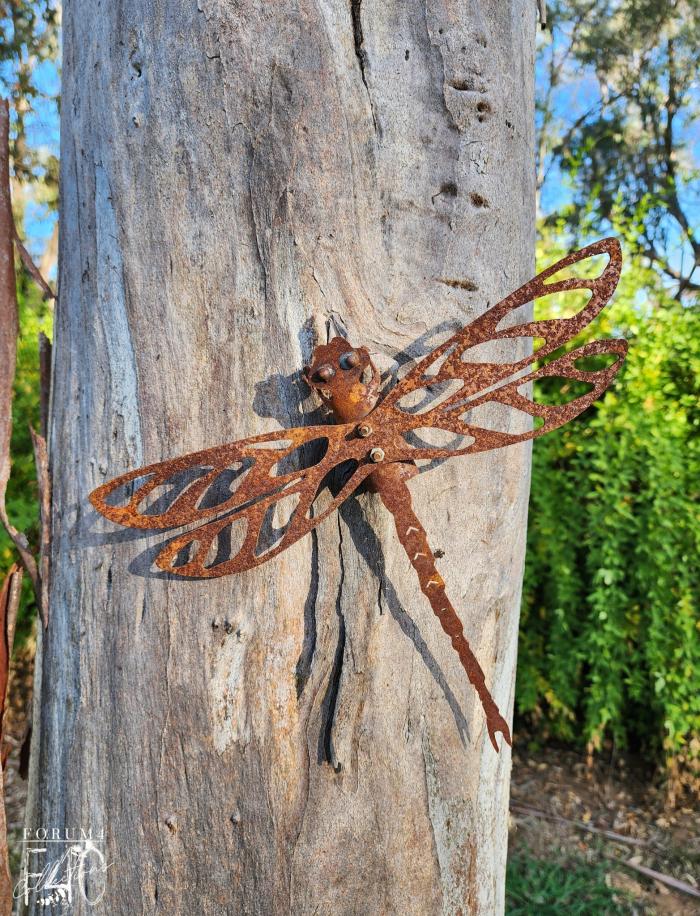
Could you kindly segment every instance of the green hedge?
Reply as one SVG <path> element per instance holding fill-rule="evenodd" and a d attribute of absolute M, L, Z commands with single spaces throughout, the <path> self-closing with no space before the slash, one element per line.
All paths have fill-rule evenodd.
<path fill-rule="evenodd" d="M 578 420 L 535 443 L 524 600 L 522 612 L 516 707 L 537 733 L 581 743 L 596 751 L 607 740 L 661 762 L 666 771 L 671 801 L 682 785 L 696 792 L 700 789 L 700 567 L 697 560 L 700 543 L 700 313 L 668 297 L 652 273 L 634 263 L 627 265 L 610 313 L 598 321 L 598 332 L 620 334 L 630 338 L 629 356 L 612 391 Z"/>

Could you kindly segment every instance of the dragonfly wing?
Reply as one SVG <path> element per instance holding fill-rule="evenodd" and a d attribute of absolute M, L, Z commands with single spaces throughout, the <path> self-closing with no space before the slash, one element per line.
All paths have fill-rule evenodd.
<path fill-rule="evenodd" d="M 434 388 L 442 383 L 455 380 L 462 381 L 462 388 L 443 404 L 472 395 L 532 364 L 532 356 L 528 355 L 516 362 L 499 363 L 465 359 L 470 349 L 489 342 L 521 338 L 536 338 L 543 342 L 537 353 L 537 359 L 543 358 L 573 338 L 597 316 L 610 299 L 617 285 L 621 268 L 621 252 L 618 240 L 612 238 L 599 241 L 570 254 L 545 270 L 462 329 L 425 357 L 388 393 L 379 408 L 395 406 L 407 395 L 419 389 Z M 538 321 L 530 321 L 504 326 L 507 319 L 524 306 L 546 296 L 576 292 L 581 290 L 589 291 L 591 295 L 585 306 L 572 316 Z M 562 277 L 570 267 L 601 255 L 607 255 L 610 260 L 597 278 Z"/>
<path fill-rule="evenodd" d="M 191 529 L 168 542 L 156 559 L 157 566 L 182 576 L 215 577 L 258 566 L 310 531 L 345 499 L 373 469 L 364 459 L 366 447 L 354 434 L 354 423 L 331 426 L 300 427 L 246 439 L 131 471 L 97 488 L 89 497 L 94 507 L 109 520 L 124 526 L 145 529 L 164 529 L 187 526 Z M 348 461 L 347 481 L 320 511 L 316 497 L 332 479 L 334 470 Z"/>
<path fill-rule="evenodd" d="M 598 315 L 616 289 L 621 267 L 620 244 L 614 239 L 604 239 L 563 258 L 468 325 L 418 363 L 373 411 L 378 428 L 394 430 L 391 452 L 392 459 L 430 459 L 494 448 L 533 438 L 559 426 L 581 413 L 609 386 L 627 354 L 625 340 L 597 340 L 530 371 L 535 358 L 530 354 L 510 362 L 486 362 L 470 358 L 470 352 L 481 345 L 532 337 L 542 342 L 535 357 L 539 362 L 570 341 Z M 541 297 L 582 291 L 591 293 L 585 305 L 571 316 L 535 321 L 512 322 L 517 310 Z M 484 427 L 469 421 L 469 414 L 486 403 L 498 403 L 538 418 L 541 426 L 518 434 Z M 549 376 L 586 384 L 590 390 L 562 405 L 536 404 L 527 390 L 528 383 Z M 565 276 L 569 268 L 600 255 L 608 255 L 608 262 L 597 277 Z M 434 430 L 454 435 L 450 445 L 429 447 L 415 431 Z M 607 366 L 585 369 L 582 360 L 605 356 L 613 360 Z"/>
<path fill-rule="evenodd" d="M 367 462 L 358 464 L 337 493 L 317 512 L 312 507 L 317 494 L 323 486 L 323 481 L 315 474 L 279 493 L 267 495 L 256 502 L 180 535 L 165 545 L 156 558 L 156 565 L 163 570 L 182 576 L 212 578 L 240 572 L 259 566 L 290 546 L 314 528 L 338 507 L 375 468 Z M 290 514 L 289 507 L 282 509 L 283 517 L 279 526 L 275 528 L 274 515 L 284 502 L 291 499 L 295 501 Z"/>

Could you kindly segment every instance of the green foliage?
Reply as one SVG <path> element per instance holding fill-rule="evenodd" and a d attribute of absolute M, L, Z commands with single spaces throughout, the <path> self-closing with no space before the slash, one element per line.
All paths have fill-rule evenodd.
<path fill-rule="evenodd" d="M 31 280 L 22 271 L 18 278 L 18 298 L 20 325 L 13 407 L 13 430 L 11 444 L 12 467 L 6 502 L 9 519 L 18 529 L 26 533 L 33 548 L 37 549 L 39 535 L 38 496 L 31 438 L 28 426 L 39 429 L 39 371 L 38 334 L 43 331 L 49 337 L 51 333 L 52 319 L 52 307 L 42 300 Z M 25 575 L 21 615 L 18 622 L 17 645 L 28 634 L 35 609 L 30 583 Z M 0 582 L 17 557 L 13 546 L 4 529 L 0 525 Z"/>
<path fill-rule="evenodd" d="M 600 863 L 595 864 L 573 861 L 561 862 L 549 859 L 543 860 L 521 853 L 508 858 L 506 886 L 506 915 L 514 916 L 588 916 L 592 913 L 620 916 L 636 912 L 624 894 L 608 886 L 606 879 L 607 866 Z"/>
<path fill-rule="evenodd" d="M 696 792 L 700 787 L 700 569 L 698 560 L 700 541 L 700 312 L 681 305 L 665 292 L 657 276 L 634 260 L 628 262 L 611 310 L 586 336 L 621 332 L 631 340 L 628 359 L 612 391 L 575 422 L 535 442 L 532 491 L 518 677 L 518 708 L 542 734 L 586 743 L 597 750 L 607 736 L 619 747 L 633 748 L 665 763 L 671 794 L 684 785 Z"/>
<path fill-rule="evenodd" d="M 538 733 L 601 748 L 603 742 L 640 752 L 664 765 L 671 800 L 683 786 L 700 793 L 700 586 L 698 498 L 700 494 L 698 395 L 700 391 L 700 316 L 697 305 L 700 241 L 696 237 L 698 162 L 694 144 L 699 106 L 697 73 L 700 62 L 700 0 L 608 0 L 596 5 L 587 0 L 554 0 L 549 5 L 551 32 L 544 40 L 538 63 L 538 173 L 543 233 L 548 245 L 542 264 L 552 263 L 564 238 L 572 247 L 608 233 L 622 240 L 627 265 L 612 309 L 587 336 L 620 332 L 630 339 L 630 353 L 614 389 L 577 421 L 535 443 L 529 536 L 519 667 L 518 708 Z M 555 400 L 563 396 L 551 383 L 542 396 Z"/>

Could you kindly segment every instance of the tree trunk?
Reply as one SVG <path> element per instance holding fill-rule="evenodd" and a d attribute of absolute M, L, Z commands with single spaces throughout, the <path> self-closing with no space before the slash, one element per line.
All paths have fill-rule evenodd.
<path fill-rule="evenodd" d="M 50 627 L 44 637 L 34 826 L 104 829 L 109 867 L 102 912 L 113 914 L 491 914 L 503 911 L 510 752 L 491 748 L 480 702 L 422 593 L 378 496 L 361 493 L 311 535 L 259 569 L 219 580 L 182 582 L 152 571 L 151 562 L 163 536 L 126 533 L 97 517 L 86 499 L 92 488 L 133 467 L 255 434 L 319 419 L 318 405 L 299 377 L 314 345 L 337 333 L 368 347 L 383 370 L 424 353 L 532 275 L 534 247 L 533 69 L 535 4 L 530 0 L 480 4 L 451 0 L 300 0 L 294 3 L 70 0 L 64 6 L 60 292 L 56 321 L 51 455 L 54 493 Z M 529 448 L 518 447 L 445 462 L 410 483 L 416 512 L 444 557 L 438 563 L 497 704 L 511 718 L 529 479 Z M 71 913 L 95 913 L 78 898 Z"/>

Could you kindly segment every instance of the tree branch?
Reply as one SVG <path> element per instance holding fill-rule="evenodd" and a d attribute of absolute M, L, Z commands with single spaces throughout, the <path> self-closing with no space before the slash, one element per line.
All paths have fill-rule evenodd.
<path fill-rule="evenodd" d="M 646 247 L 642 249 L 641 253 L 651 261 L 659 266 L 662 272 L 679 284 L 679 294 L 686 291 L 691 292 L 700 291 L 700 284 L 696 283 L 691 280 L 692 274 L 695 268 L 688 274 L 684 276 L 678 271 L 673 268 L 664 257 L 660 255 L 653 243 L 648 237 L 645 237 Z"/>
<path fill-rule="evenodd" d="M 29 253 L 22 242 L 13 223 L 12 229 L 15 244 L 25 268 L 42 292 L 44 299 L 56 299 L 56 294 L 50 285 L 44 278 L 32 259 Z"/>
<path fill-rule="evenodd" d="M 12 427 L 12 415 L 11 410 L 16 363 L 17 338 L 19 331 L 13 244 L 14 225 L 11 204 L 9 172 L 9 105 L 3 99 L 0 103 L 0 519 L 17 550 L 24 566 L 32 581 L 38 605 L 41 605 L 39 576 L 36 562 L 29 547 L 26 536 L 12 525 L 7 515 L 5 499 L 11 469 L 10 442 Z"/>

